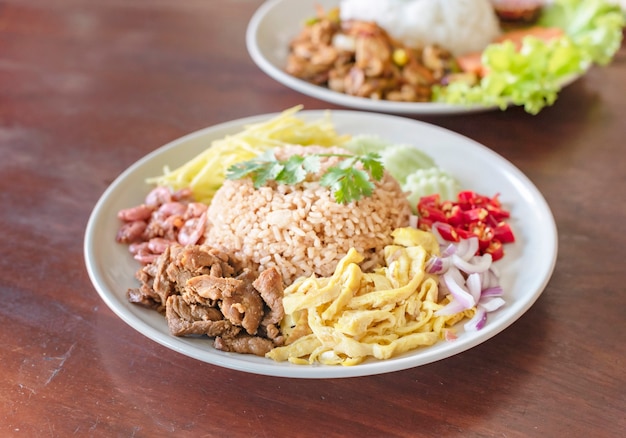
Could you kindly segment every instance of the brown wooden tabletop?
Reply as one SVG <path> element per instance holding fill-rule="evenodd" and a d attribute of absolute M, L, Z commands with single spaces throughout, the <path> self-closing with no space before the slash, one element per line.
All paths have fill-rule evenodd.
<path fill-rule="evenodd" d="M 32 437 L 109 436 L 453 436 L 619 437 L 626 428 L 626 351 L 624 340 L 626 308 L 626 192 L 626 48 L 622 48 L 611 65 L 594 69 L 563 91 L 555 105 L 532 117 L 519 108 L 461 116 L 423 116 L 414 118 L 456 131 L 496 151 L 521 169 L 543 193 L 553 212 L 558 229 L 559 252 L 554 275 L 540 298 L 520 319 L 492 339 L 451 358 L 406 370 L 372 376 L 341 379 L 294 379 L 251 374 L 210 365 L 165 348 L 129 327 L 107 307 L 90 282 L 83 257 L 83 237 L 90 212 L 108 185 L 133 162 L 167 142 L 198 129 L 247 116 L 275 112 L 303 103 L 305 109 L 340 108 L 290 90 L 261 72 L 248 55 L 244 41 L 247 22 L 261 1 L 151 0 L 0 0 L 0 298 L 0 436 Z"/>

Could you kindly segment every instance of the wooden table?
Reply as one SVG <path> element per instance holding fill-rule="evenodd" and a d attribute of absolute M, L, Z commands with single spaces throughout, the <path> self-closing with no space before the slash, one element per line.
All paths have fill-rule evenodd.
<path fill-rule="evenodd" d="M 457 436 L 618 437 L 626 428 L 625 324 L 626 296 L 625 180 L 626 48 L 605 68 L 596 68 L 562 92 L 556 104 L 534 117 L 519 109 L 453 117 L 418 117 L 424 121 L 459 132 L 495 150 L 520 168 L 541 190 L 553 210 L 559 232 L 559 253 L 554 275 L 538 302 L 517 322 L 487 342 L 448 359 L 403 371 L 350 379 L 301 380 L 249 374 L 206 364 L 160 346 L 125 324 L 105 305 L 88 279 L 83 257 L 83 236 L 88 217 L 98 198 L 118 174 L 143 155 L 186 133 L 232 119 L 278 111 L 303 103 L 306 109 L 338 108 L 287 89 L 261 72 L 248 57 L 244 42 L 246 24 L 261 0 L 215 1 L 193 0 L 1 0 L 0 5 L 0 231 L 0 324 L 0 436 L 30 437 L 110 436 Z"/>

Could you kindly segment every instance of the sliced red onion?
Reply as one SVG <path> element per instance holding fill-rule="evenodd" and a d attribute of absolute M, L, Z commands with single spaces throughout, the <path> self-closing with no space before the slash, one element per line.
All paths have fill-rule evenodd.
<path fill-rule="evenodd" d="M 409 226 L 414 228 L 418 228 L 418 216 L 414 215 L 411 215 L 409 218 Z"/>
<path fill-rule="evenodd" d="M 435 274 L 442 273 L 443 271 L 443 262 L 441 257 L 433 256 L 426 262 L 425 267 L 426 272 L 431 274 Z"/>
<path fill-rule="evenodd" d="M 456 252 L 456 246 L 454 243 L 450 243 L 448 246 L 441 251 L 441 256 L 444 257 L 448 257 L 452 255 Z"/>
<path fill-rule="evenodd" d="M 456 314 L 475 307 L 475 314 L 464 326 L 466 331 L 474 331 L 482 329 L 487 321 L 487 315 L 506 304 L 503 298 L 503 289 L 499 283 L 500 273 L 494 265 L 491 254 L 476 255 L 479 247 L 478 238 L 462 239 L 458 242 L 449 242 L 442 238 L 435 222 L 430 229 L 440 245 L 441 254 L 430 258 L 427 262 L 426 269 L 428 273 L 440 275 L 440 296 L 452 295 L 450 303 L 435 312 L 435 316 L 447 316 Z"/>
<path fill-rule="evenodd" d="M 472 237 L 468 239 L 461 239 L 457 246 L 456 255 L 465 261 L 469 261 L 477 252 L 479 247 L 479 242 L 477 237 Z"/>
<path fill-rule="evenodd" d="M 479 306 L 476 310 L 475 314 L 468 322 L 464 324 L 464 329 L 467 331 L 476 331 L 482 329 L 486 323 L 487 319 L 487 313 L 484 308 Z"/>
<path fill-rule="evenodd" d="M 479 307 L 483 308 L 487 312 L 491 312 L 496 310 L 503 306 L 506 302 L 500 297 L 485 297 L 480 300 L 478 308 Z"/>
<path fill-rule="evenodd" d="M 465 305 L 461 302 L 455 299 L 453 299 L 450 303 L 438 310 L 433 314 L 436 316 L 445 316 L 454 315 L 463 311 L 466 310 Z"/>
<path fill-rule="evenodd" d="M 465 277 L 461 271 L 455 266 L 451 264 L 446 272 L 446 274 L 447 274 L 453 278 L 455 282 L 461 285 L 465 285 Z"/>
<path fill-rule="evenodd" d="M 469 260 L 477 254 L 479 250 L 479 241 L 478 237 L 472 237 L 469 239 L 469 244 L 466 257 L 464 259 Z"/>
<path fill-rule="evenodd" d="M 478 302 L 481 298 L 482 287 L 481 286 L 481 275 L 478 273 L 472 273 L 467 277 L 466 282 L 466 286 L 468 290 L 474 299 L 475 302 Z"/>
<path fill-rule="evenodd" d="M 487 271 L 483 273 L 482 280 L 482 286 L 483 290 L 488 288 L 495 287 L 499 285 L 499 280 L 498 276 L 494 273 L 493 268 L 493 264 Z"/>
<path fill-rule="evenodd" d="M 442 223 L 440 222 L 434 222 L 431 226 L 431 232 L 435 237 L 437 241 L 440 245 L 445 245 L 449 243 L 449 242 L 442 237 L 438 229 L 438 225 Z"/>
<path fill-rule="evenodd" d="M 459 257 L 465 257 L 466 253 L 468 252 L 469 242 L 467 239 L 462 239 L 457 243 L 456 244 L 456 248 L 457 246 L 455 253 Z"/>
<path fill-rule="evenodd" d="M 444 281 L 449 291 L 452 295 L 454 300 L 457 300 L 464 309 L 469 309 L 475 305 L 476 303 L 473 297 L 458 280 L 453 274 L 454 271 L 450 268 L 443 276 Z"/>
<path fill-rule="evenodd" d="M 500 286 L 494 286 L 483 289 L 481 295 L 482 298 L 493 297 L 501 297 L 503 294 L 503 288 Z"/>
<path fill-rule="evenodd" d="M 451 256 L 454 265 L 459 269 L 467 274 L 483 272 L 487 271 L 490 267 L 492 263 L 492 256 L 487 253 L 481 256 L 475 256 L 468 260 L 463 259 L 463 258 L 455 253 Z"/>
<path fill-rule="evenodd" d="M 427 273 L 434 274 L 443 274 L 449 269 L 451 261 L 447 258 L 438 257 L 433 255 L 426 263 L 425 269 Z"/>

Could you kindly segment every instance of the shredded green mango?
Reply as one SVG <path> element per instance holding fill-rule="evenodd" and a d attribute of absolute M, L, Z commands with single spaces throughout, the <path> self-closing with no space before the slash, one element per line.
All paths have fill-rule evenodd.
<path fill-rule="evenodd" d="M 284 111 L 272 119 L 245 127 L 241 132 L 215 141 L 203 152 L 181 166 L 173 170 L 165 167 L 163 175 L 147 179 L 147 183 L 169 187 L 174 190 L 190 188 L 196 201 L 209 203 L 226 178 L 227 169 L 237 163 L 251 159 L 271 149 L 293 145 L 303 145 L 336 146 L 344 143 L 351 137 L 337 134 L 328 114 L 321 119 L 310 122 L 296 116 L 303 106 L 297 106 Z"/>

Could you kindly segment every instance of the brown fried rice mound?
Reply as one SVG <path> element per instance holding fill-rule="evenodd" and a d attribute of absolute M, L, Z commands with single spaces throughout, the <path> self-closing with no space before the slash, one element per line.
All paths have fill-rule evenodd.
<path fill-rule="evenodd" d="M 226 180 L 221 188 L 217 191 L 207 212 L 209 225 L 205 237 L 205 244 L 227 252 L 253 270 L 260 271 L 273 267 L 277 268 L 283 277 L 284 282 L 287 286 L 300 276 L 331 276 L 341 258 L 353 247 L 366 257 L 361 266 L 365 269 L 374 267 L 382 262 L 384 247 L 392 242 L 391 232 L 396 228 L 408 226 L 410 214 L 409 203 L 399 184 L 389 173 L 385 172 L 383 178 L 375 183 L 375 189 L 372 195 L 348 204 L 338 204 L 329 189 L 318 184 L 320 174 L 308 176 L 306 181 L 295 185 L 279 185 L 274 182 L 255 190 L 251 179 Z M 293 153 L 350 153 L 340 148 L 318 148 L 310 147 L 289 147 L 276 152 L 277 158 L 284 159 Z M 338 158 L 323 158 L 320 172 L 336 163 Z"/>

